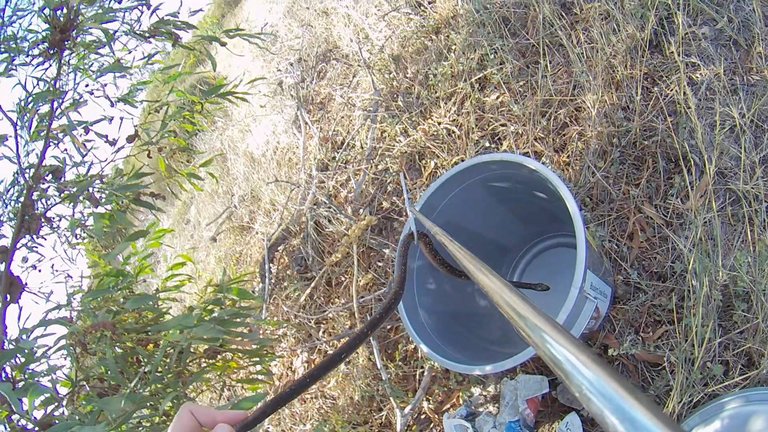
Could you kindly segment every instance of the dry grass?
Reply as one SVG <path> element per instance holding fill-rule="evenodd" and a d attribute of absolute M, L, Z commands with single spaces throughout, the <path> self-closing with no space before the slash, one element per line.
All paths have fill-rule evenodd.
<path fill-rule="evenodd" d="M 293 1 L 279 7 L 275 56 L 262 61 L 271 84 L 262 107 L 239 108 L 200 145 L 224 154 L 219 183 L 178 211 L 178 226 L 186 226 L 184 243 L 197 245 L 205 262 L 256 270 L 266 236 L 298 210 L 289 241 L 275 257 L 268 316 L 288 323 L 277 331 L 277 350 L 283 359 L 274 365 L 276 383 L 294 378 L 339 344 L 333 337 L 353 327 L 374 309 L 391 275 L 392 252 L 404 218 L 397 175 L 405 170 L 413 191 L 419 191 L 456 163 L 487 151 L 513 151 L 537 158 L 561 173 L 579 198 L 592 232 L 616 270 L 619 295 L 605 330 L 591 342 L 604 358 L 642 388 L 678 420 L 715 396 L 744 387 L 768 384 L 768 296 L 767 189 L 764 170 L 767 165 L 768 77 L 766 62 L 768 6 L 756 0 L 717 3 L 713 1 L 577 2 L 536 1 L 492 2 L 473 8 L 452 2 L 375 2 L 365 6 L 327 1 L 305 5 Z M 391 430 L 395 417 L 368 345 L 339 370 L 271 420 L 274 430 Z M 403 408 L 414 394 L 427 362 L 409 340 L 397 318 L 378 336 L 398 404 Z M 491 390 L 500 377 L 466 377 L 440 370 L 411 426 L 423 431 L 439 428 L 441 413 L 457 408 L 464 396 L 483 388 Z M 206 224 L 229 204 L 234 212 L 213 244 L 207 238 Z M 256 146 L 242 144 L 269 129 L 273 135 Z M 552 375 L 543 364 L 535 360 L 522 369 Z M 270 123 L 261 122 L 259 115 L 273 110 L 283 116 Z M 248 0 L 239 6 L 242 14 L 259 6 Z M 553 404 L 550 419 L 557 419 L 563 409 Z M 313 196 L 312 206 L 304 207 L 306 196 Z"/>

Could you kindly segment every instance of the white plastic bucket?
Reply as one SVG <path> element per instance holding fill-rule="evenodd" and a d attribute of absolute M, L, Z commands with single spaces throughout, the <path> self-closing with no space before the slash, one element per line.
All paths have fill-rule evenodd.
<path fill-rule="evenodd" d="M 436 180 L 421 197 L 416 206 L 420 212 L 448 232 L 451 236 L 507 279 L 528 282 L 544 282 L 552 288 L 546 292 L 522 291 L 540 308 L 577 336 L 596 329 L 602 321 L 612 301 L 613 294 L 612 273 L 589 239 L 576 201 L 562 180 L 545 166 L 527 157 L 511 154 L 499 153 L 480 156 L 461 163 Z M 485 374 L 498 372 L 520 365 L 536 354 L 473 281 L 460 280 L 437 269 L 415 247 L 410 249 L 405 293 L 399 311 L 409 335 L 430 358 L 450 369 L 461 373 Z M 448 252 L 435 242 L 438 252 L 450 260 Z M 410 235 L 407 228 L 402 235 Z"/>

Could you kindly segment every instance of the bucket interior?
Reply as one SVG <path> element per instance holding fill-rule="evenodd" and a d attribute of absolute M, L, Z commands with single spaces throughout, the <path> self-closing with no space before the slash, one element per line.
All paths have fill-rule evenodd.
<path fill-rule="evenodd" d="M 546 283 L 551 286 L 548 292 L 521 291 L 541 309 L 554 318 L 560 314 L 572 289 L 577 260 L 576 233 L 567 203 L 555 185 L 535 168 L 519 162 L 506 160 L 486 160 L 458 167 L 439 179 L 421 199 L 419 210 L 497 272 L 508 279 Z M 530 348 L 481 290 L 473 282 L 460 280 L 437 269 L 426 259 L 419 248 L 412 247 L 409 254 L 406 290 L 401 306 L 401 311 L 411 334 L 429 355 L 447 367 L 464 372 L 472 368 L 485 368 L 508 360 Z M 436 250 L 457 267 L 456 263 L 443 247 L 435 241 Z"/>

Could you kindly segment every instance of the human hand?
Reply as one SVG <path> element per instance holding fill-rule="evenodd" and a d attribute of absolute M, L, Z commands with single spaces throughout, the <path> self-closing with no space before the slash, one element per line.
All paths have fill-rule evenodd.
<path fill-rule="evenodd" d="M 233 426 L 246 419 L 248 415 L 247 411 L 219 410 L 190 402 L 186 402 L 181 406 L 169 427 L 168 432 L 202 432 L 205 430 L 211 430 L 211 432 L 234 432 Z"/>

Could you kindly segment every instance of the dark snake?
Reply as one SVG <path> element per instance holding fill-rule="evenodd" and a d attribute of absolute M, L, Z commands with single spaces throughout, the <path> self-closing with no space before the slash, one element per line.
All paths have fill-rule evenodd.
<path fill-rule="evenodd" d="M 389 294 L 382 305 L 376 312 L 362 327 L 335 350 L 303 375 L 288 385 L 281 391 L 255 409 L 245 420 L 236 426 L 236 432 L 246 432 L 255 428 L 277 411 L 295 399 L 323 378 L 350 357 L 395 311 L 403 296 L 406 284 L 407 264 L 407 259 L 410 248 L 414 241 L 414 236 L 410 233 L 402 236 L 399 242 L 396 255 L 394 276 Z M 417 231 L 416 236 L 420 248 L 429 262 L 445 273 L 462 280 L 470 280 L 469 276 L 446 260 L 435 248 L 429 235 L 421 231 Z M 512 285 L 520 289 L 527 289 L 537 291 L 546 291 L 550 289 L 548 285 L 541 283 L 533 283 L 514 281 L 507 281 Z"/>

